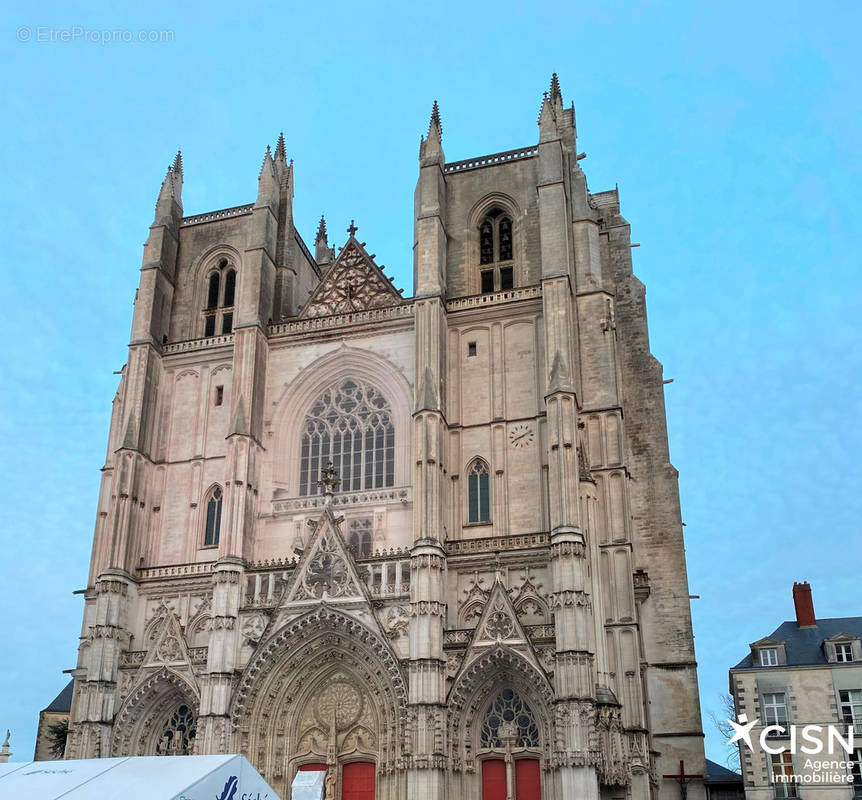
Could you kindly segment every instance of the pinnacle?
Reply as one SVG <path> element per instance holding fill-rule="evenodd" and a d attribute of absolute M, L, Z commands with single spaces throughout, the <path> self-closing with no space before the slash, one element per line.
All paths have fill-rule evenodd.
<path fill-rule="evenodd" d="M 170 170 L 181 175 L 183 174 L 183 167 L 181 150 L 179 149 L 177 153 Z"/>
<path fill-rule="evenodd" d="M 325 218 L 322 213 L 320 220 L 318 229 L 315 241 L 316 243 L 322 241 L 325 243 L 328 243 L 327 231 Z"/>
<path fill-rule="evenodd" d="M 442 139 L 442 126 L 439 109 L 438 102 L 435 98 L 433 103 L 429 127 L 429 137 L 433 128 L 436 127 L 439 135 Z"/>
<path fill-rule="evenodd" d="M 552 102 L 559 101 L 562 105 L 562 96 L 558 77 L 556 71 L 552 75 L 550 85 L 550 98 Z"/>
<path fill-rule="evenodd" d="M 284 137 L 283 132 L 280 132 L 278 138 L 274 156 L 276 161 L 286 159 L 286 149 Z"/>

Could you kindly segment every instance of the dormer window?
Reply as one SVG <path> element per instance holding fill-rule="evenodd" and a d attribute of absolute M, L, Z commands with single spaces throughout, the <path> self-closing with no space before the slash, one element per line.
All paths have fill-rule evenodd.
<path fill-rule="evenodd" d="M 836 662 L 851 662 L 854 660 L 853 655 L 853 649 L 851 643 L 835 643 L 835 658 Z"/>
<path fill-rule="evenodd" d="M 778 655 L 777 648 L 762 648 L 759 650 L 760 666 L 769 667 L 778 665 Z"/>
<path fill-rule="evenodd" d="M 514 285 L 513 242 L 513 221 L 501 208 L 493 208 L 484 218 L 479 226 L 480 282 L 481 293 L 485 294 L 512 289 Z"/>
<path fill-rule="evenodd" d="M 236 282 L 236 271 L 230 264 L 227 259 L 221 259 L 217 267 L 210 272 L 207 278 L 206 305 L 203 311 L 204 325 L 204 337 L 211 337 L 220 333 L 224 335 L 232 332 Z"/>

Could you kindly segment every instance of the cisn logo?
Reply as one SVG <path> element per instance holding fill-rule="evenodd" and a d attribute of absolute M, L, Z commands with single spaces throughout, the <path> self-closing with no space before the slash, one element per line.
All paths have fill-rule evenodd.
<path fill-rule="evenodd" d="M 761 730 L 758 738 L 761 749 L 770 754 L 779 754 L 788 750 L 793 754 L 817 755 L 823 753 L 825 747 L 828 754 L 833 754 L 840 750 L 847 754 L 852 754 L 856 746 L 854 742 L 854 727 L 848 724 L 844 733 L 835 725 L 819 725 L 813 724 L 801 726 L 772 724 L 766 726 Z M 746 714 L 741 714 L 736 721 L 727 719 L 734 732 L 733 736 L 727 742 L 728 746 L 741 742 L 745 743 L 749 750 L 753 750 L 752 735 L 754 729 L 761 723 L 757 718 L 749 722 Z M 789 747 L 782 742 L 775 746 L 769 741 L 777 737 L 789 739 Z M 800 746 L 799 739 L 806 743 Z"/>

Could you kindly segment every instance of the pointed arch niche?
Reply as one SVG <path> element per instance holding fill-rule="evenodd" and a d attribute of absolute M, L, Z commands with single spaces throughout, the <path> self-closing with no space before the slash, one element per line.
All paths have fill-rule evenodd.
<path fill-rule="evenodd" d="M 184 677 L 168 668 L 163 668 L 147 676 L 132 690 L 118 713 L 114 724 L 111 754 L 117 756 L 187 755 L 193 754 L 194 750 L 199 702 L 198 692 Z"/>
<path fill-rule="evenodd" d="M 368 350 L 343 346 L 315 361 L 303 369 L 295 379 L 288 383 L 276 401 L 271 425 L 275 441 L 273 460 L 273 484 L 291 497 L 299 497 L 302 489 L 302 449 L 307 417 L 316 403 L 331 389 L 351 380 L 373 389 L 386 403 L 394 434 L 392 467 L 394 472 L 391 482 L 383 481 L 384 486 L 402 487 L 410 484 L 411 430 L 411 409 L 412 387 L 405 375 L 390 361 Z M 311 479 L 306 472 L 306 486 Z M 366 489 L 363 480 L 360 490 Z"/>

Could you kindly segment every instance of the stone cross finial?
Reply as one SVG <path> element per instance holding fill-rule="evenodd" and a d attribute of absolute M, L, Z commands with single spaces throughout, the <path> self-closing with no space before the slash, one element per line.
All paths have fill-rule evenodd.
<path fill-rule="evenodd" d="M 337 477 L 337 473 L 331 460 L 322 472 L 322 478 L 317 482 L 317 486 L 323 488 L 327 506 L 331 503 L 331 499 L 335 491 L 340 484 L 340 479 Z"/>
<path fill-rule="evenodd" d="M 347 231 L 350 236 L 354 236 L 358 229 L 353 219 L 352 218 L 350 225 L 347 230 Z"/>

